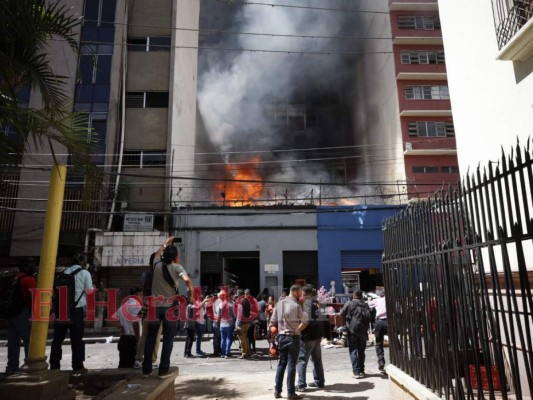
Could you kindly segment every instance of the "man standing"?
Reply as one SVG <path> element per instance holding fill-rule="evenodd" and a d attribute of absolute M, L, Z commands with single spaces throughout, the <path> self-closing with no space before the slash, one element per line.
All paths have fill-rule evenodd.
<path fill-rule="evenodd" d="M 215 311 L 215 316 L 218 322 L 218 326 L 220 330 L 221 342 L 220 341 L 221 352 L 221 356 L 225 358 L 231 358 L 231 348 L 233 341 L 233 335 L 235 323 L 235 317 L 234 304 L 231 298 L 227 296 L 226 291 L 221 290 L 218 295 L 220 301 Z"/>
<path fill-rule="evenodd" d="M 30 330 L 31 326 L 30 321 L 32 305 L 32 296 L 30 290 L 36 288 L 35 265 L 33 258 L 28 258 L 22 262 L 19 268 L 19 272 L 15 275 L 14 280 L 18 280 L 20 291 L 20 297 L 24 306 L 20 312 L 15 316 L 7 320 L 8 328 L 8 336 L 7 340 L 8 352 L 8 359 L 5 373 L 6 377 L 19 371 L 20 347 L 20 340 L 22 339 L 24 348 L 25 358 L 28 356 L 28 351 L 30 335 Z"/>
<path fill-rule="evenodd" d="M 385 289 L 381 287 L 376 288 L 376 293 L 379 297 L 369 302 L 370 309 L 376 309 L 376 319 L 374 327 L 375 343 L 375 348 L 378 361 L 378 367 L 380 371 L 383 371 L 385 367 L 385 361 L 383 343 L 384 345 L 384 337 L 387 333 L 387 317 L 385 295 Z"/>
<path fill-rule="evenodd" d="M 143 373 L 143 377 L 149 377 L 152 371 L 152 361 L 151 356 L 155 346 L 157 332 L 161 323 L 163 326 L 163 344 L 160 358 L 159 371 L 159 378 L 163 379 L 170 376 L 170 357 L 172 352 L 174 337 L 177 331 L 179 316 L 172 315 L 172 312 L 167 312 L 172 305 L 172 299 L 176 294 L 176 290 L 180 277 L 188 287 L 189 303 L 193 304 L 193 291 L 192 282 L 180 262 L 178 250 L 172 243 L 174 238 L 170 236 L 156 253 L 153 272 L 152 291 L 153 300 L 157 299 L 155 311 L 155 321 L 148 321 L 148 333 L 145 346 L 144 360 L 142 365 Z M 159 259 L 162 253 L 162 260 Z M 147 315 L 150 317 L 150 310 Z"/>
<path fill-rule="evenodd" d="M 276 373 L 274 393 L 274 398 L 281 398 L 284 375 L 287 368 L 287 383 L 288 399 L 299 399 L 303 398 L 295 393 L 295 384 L 296 366 L 300 344 L 300 338 L 301 332 L 308 326 L 307 317 L 299 303 L 299 300 L 302 295 L 302 288 L 298 285 L 293 285 L 290 289 L 290 295 L 277 303 L 273 312 L 269 327 L 276 326 L 279 333 L 278 338 L 279 361 Z"/>
<path fill-rule="evenodd" d="M 74 275 L 75 288 L 74 293 L 75 303 L 67 306 L 72 307 L 71 317 L 69 321 L 59 321 L 57 314 L 54 323 L 54 332 L 51 346 L 50 361 L 50 369 L 60 369 L 60 362 L 62 358 L 62 345 L 68 331 L 70 331 L 70 335 L 72 354 L 72 368 L 74 373 L 83 373 L 88 371 L 84 367 L 83 363 L 85 359 L 85 345 L 83 341 L 84 331 L 84 320 L 87 306 L 86 293 L 86 289 L 93 289 L 92 279 L 90 273 L 85 269 L 86 265 L 86 257 L 82 254 L 75 254 L 72 261 L 72 265 L 63 271 L 64 274 L 70 274 Z M 58 301 L 68 301 L 65 299 L 58 299 Z"/>
<path fill-rule="evenodd" d="M 243 294 L 239 297 L 237 307 L 236 330 L 240 341 L 241 349 L 241 359 L 249 358 L 251 354 L 250 349 L 250 344 L 248 336 L 248 333 L 250 326 L 251 304 L 249 299 L 250 292 L 248 288 Z"/>
<path fill-rule="evenodd" d="M 308 317 L 309 323 L 307 327 L 302 331 L 300 348 L 297 366 L 298 378 L 298 385 L 297 390 L 303 392 L 307 387 L 318 388 L 323 388 L 325 385 L 324 371 L 322 361 L 321 347 L 320 343 L 323 335 L 322 323 L 319 319 L 319 303 L 314 297 L 314 290 L 312 286 L 307 285 L 302 288 L 304 295 L 304 310 Z M 313 363 L 313 375 L 314 381 L 307 385 L 306 382 L 306 369 L 310 356 Z"/>
<path fill-rule="evenodd" d="M 362 290 L 356 290 L 353 295 L 353 299 L 345 303 L 342 309 L 338 315 L 346 317 L 346 323 L 348 330 L 348 344 L 354 377 L 359 379 L 364 377 L 365 361 L 365 351 L 368 334 L 369 325 L 371 318 L 371 313 L 369 307 L 362 299 Z"/>

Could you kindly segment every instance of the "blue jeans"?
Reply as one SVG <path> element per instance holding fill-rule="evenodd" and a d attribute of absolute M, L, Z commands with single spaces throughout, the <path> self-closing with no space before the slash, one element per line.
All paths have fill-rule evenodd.
<path fill-rule="evenodd" d="M 29 319 L 31 316 L 30 308 L 26 307 L 16 316 L 8 320 L 8 334 L 7 338 L 8 342 L 8 359 L 6 368 L 6 372 L 11 373 L 19 370 L 20 348 L 20 342 L 22 339 L 24 348 L 25 358 L 28 358 L 28 351 L 31 325 Z"/>
<path fill-rule="evenodd" d="M 196 352 L 198 355 L 201 351 L 201 347 L 202 339 L 205 329 L 205 324 L 201 324 L 197 322 L 196 323 L 195 331 L 196 335 Z"/>
<path fill-rule="evenodd" d="M 288 395 L 295 394 L 295 385 L 296 367 L 300 346 L 300 336 L 294 336 L 278 335 L 278 339 L 279 361 L 275 378 L 275 392 L 280 393 L 282 392 L 284 374 L 287 368 L 287 387 Z"/>
<path fill-rule="evenodd" d="M 321 339 L 311 340 L 301 341 L 297 365 L 298 379 L 298 388 L 303 388 L 307 387 L 306 380 L 306 369 L 310 356 L 313 363 L 313 375 L 314 381 L 319 387 L 323 387 L 325 384 L 324 371 L 322 361 L 321 347 L 320 345 Z"/>
<path fill-rule="evenodd" d="M 170 357 L 172 352 L 174 339 L 178 328 L 178 321 L 170 321 L 166 318 L 165 314 L 169 307 L 156 307 L 156 311 L 155 316 L 158 321 L 148 321 L 148 334 L 146 339 L 144 357 L 142 368 L 144 374 L 150 374 L 152 371 L 152 353 L 154 349 L 159 325 L 162 322 L 163 337 L 159 368 L 159 374 L 163 374 L 169 371 L 170 365 Z"/>
<path fill-rule="evenodd" d="M 84 368 L 83 363 L 85 359 L 85 343 L 83 342 L 85 309 L 84 307 L 76 307 L 72 313 L 70 322 L 54 322 L 54 331 L 50 355 L 50 369 L 60 369 L 60 362 L 62 358 L 62 345 L 68 331 L 70 331 L 70 335 L 72 355 L 72 369 L 75 370 Z"/>
<path fill-rule="evenodd" d="M 221 340 L 221 354 L 228 356 L 230 355 L 231 347 L 233 340 L 233 333 L 234 329 L 233 325 L 228 327 L 222 327 L 220 328 Z"/>
<path fill-rule="evenodd" d="M 385 365 L 384 350 L 383 346 L 384 340 L 384 335 L 387 334 L 387 319 L 383 320 L 376 320 L 374 327 L 375 341 L 375 345 L 376 353 L 378 360 L 378 365 Z"/>
<path fill-rule="evenodd" d="M 352 366 L 353 374 L 357 375 L 360 373 L 364 373 L 365 367 L 364 363 L 365 361 L 365 352 L 367 337 L 365 336 L 357 336 L 350 333 L 348 335 L 348 344 L 351 362 Z"/>

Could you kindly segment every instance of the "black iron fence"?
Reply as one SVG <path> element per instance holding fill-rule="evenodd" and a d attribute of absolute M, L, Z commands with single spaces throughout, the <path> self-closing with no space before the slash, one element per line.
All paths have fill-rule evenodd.
<path fill-rule="evenodd" d="M 496 32 L 499 50 L 506 45 L 511 39 L 533 16 L 533 0 L 492 0 L 493 12 L 495 23 Z"/>
<path fill-rule="evenodd" d="M 533 279 L 533 166 L 529 142 L 526 149 L 517 148 L 515 155 L 507 158 L 504 154 L 497 165 L 491 163 L 483 172 L 479 169 L 456 189 L 440 192 L 430 199 L 411 205 L 384 225 L 385 246 L 383 268 L 387 297 L 391 362 L 440 396 L 447 399 L 525 399 L 533 396 L 533 302 L 531 286 Z"/>

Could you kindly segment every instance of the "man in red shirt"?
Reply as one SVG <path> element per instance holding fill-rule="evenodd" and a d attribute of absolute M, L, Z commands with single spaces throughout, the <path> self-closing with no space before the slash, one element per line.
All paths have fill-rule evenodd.
<path fill-rule="evenodd" d="M 19 280 L 22 299 L 25 305 L 24 309 L 15 317 L 8 319 L 8 360 L 5 373 L 7 377 L 19 371 L 20 347 L 20 340 L 22 339 L 26 359 L 28 356 L 28 351 L 31 327 L 30 320 L 31 314 L 32 296 L 30 290 L 36 288 L 36 264 L 34 258 L 27 258 L 19 265 L 19 271 L 14 278 Z"/>

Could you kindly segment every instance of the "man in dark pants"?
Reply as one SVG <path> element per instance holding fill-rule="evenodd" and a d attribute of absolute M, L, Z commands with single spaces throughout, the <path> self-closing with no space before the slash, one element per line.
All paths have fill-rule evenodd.
<path fill-rule="evenodd" d="M 314 290 L 312 286 L 307 285 L 302 288 L 304 295 L 304 310 L 308 317 L 309 324 L 303 331 L 301 335 L 301 341 L 297 366 L 298 378 L 297 390 L 303 392 L 307 387 L 318 388 L 323 388 L 325 385 L 324 371 L 322 361 L 321 347 L 320 343 L 323 335 L 322 321 L 319 321 L 319 303 L 314 297 Z M 313 364 L 313 378 L 315 380 L 307 385 L 306 380 L 306 370 L 309 359 L 310 357 Z"/>
<path fill-rule="evenodd" d="M 25 356 L 28 357 L 28 353 L 31 325 L 30 321 L 32 310 L 32 296 L 30 290 L 36 288 L 36 266 L 33 258 L 28 258 L 21 263 L 19 270 L 14 279 L 18 280 L 21 292 L 20 295 L 25 306 L 19 314 L 7 320 L 8 328 L 7 344 L 8 350 L 8 359 L 6 369 L 6 377 L 19 371 L 20 347 L 20 342 L 22 338 Z"/>
<path fill-rule="evenodd" d="M 84 321 L 87 304 L 85 290 L 93 288 L 91 274 L 85 269 L 86 265 L 86 259 L 84 255 L 80 254 L 73 255 L 72 265 L 65 270 L 64 273 L 71 274 L 75 273 L 75 286 L 74 297 L 76 300 L 75 308 L 73 309 L 70 321 L 54 321 L 54 333 L 51 346 L 50 361 L 50 369 L 60 369 L 60 362 L 62 358 L 62 345 L 68 331 L 70 331 L 70 335 L 72 354 L 72 368 L 74 373 L 83 373 L 88 371 L 84 367 L 83 363 L 85 359 L 85 345 L 83 341 L 84 331 Z"/>
<path fill-rule="evenodd" d="M 380 371 L 383 371 L 385 367 L 385 361 L 383 343 L 384 345 L 384 337 L 387 333 L 387 317 L 385 297 L 385 291 L 383 287 L 378 287 L 380 288 L 376 288 L 376 293 L 379 297 L 369 302 L 370 309 L 376 309 L 376 320 L 374 325 L 375 345 L 376 354 L 378 359 L 378 367 Z"/>
<path fill-rule="evenodd" d="M 353 295 L 353 299 L 345 303 L 342 309 L 338 315 L 346 317 L 346 324 L 348 328 L 348 344 L 353 373 L 355 378 L 359 379 L 364 377 L 365 361 L 365 350 L 368 337 L 368 332 L 371 315 L 369 307 L 362 299 L 362 290 L 356 290 Z"/>
<path fill-rule="evenodd" d="M 152 363 L 151 356 L 155 346 L 156 336 L 161 322 L 163 326 L 163 344 L 160 358 L 159 371 L 159 378 L 165 378 L 171 376 L 170 369 L 170 357 L 172 352 L 174 337 L 177 331 L 179 315 L 174 317 L 171 312 L 167 313 L 172 305 L 172 300 L 170 300 L 176 293 L 176 288 L 180 278 L 186 283 L 189 291 L 189 303 L 193 305 L 193 291 L 192 282 L 183 268 L 179 263 L 179 256 L 177 248 L 173 245 L 173 237 L 169 237 L 156 253 L 153 276 L 152 287 L 152 294 L 153 298 L 160 298 L 161 302 L 157 302 L 155 310 L 155 321 L 148 321 L 148 333 L 145 346 L 144 360 L 142 365 L 143 377 L 150 377 L 152 370 Z M 173 284 L 172 287 L 165 277 L 168 271 Z M 147 318 L 151 317 L 149 309 Z M 158 258 L 162 255 L 162 261 Z M 165 264 L 167 268 L 165 272 Z"/>
<path fill-rule="evenodd" d="M 298 285 L 293 285 L 290 289 L 290 295 L 279 301 L 274 309 L 270 322 L 269 331 L 271 326 L 276 326 L 279 332 L 278 338 L 279 361 L 276 373 L 274 393 L 274 398 L 281 398 L 284 374 L 287 368 L 287 383 L 288 399 L 299 399 L 303 398 L 295 393 L 295 384 L 296 366 L 300 345 L 300 335 L 307 325 L 307 317 L 299 303 L 299 300 L 302 295 L 302 288 Z"/>

